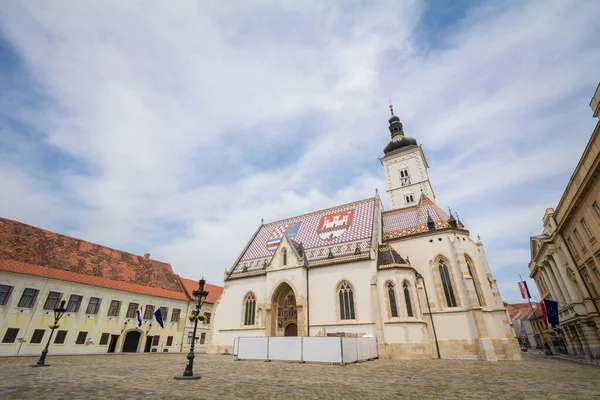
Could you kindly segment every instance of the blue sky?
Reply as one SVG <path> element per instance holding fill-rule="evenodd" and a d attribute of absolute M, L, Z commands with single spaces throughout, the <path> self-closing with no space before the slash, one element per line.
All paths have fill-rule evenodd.
<path fill-rule="evenodd" d="M 593 2 L 473 2 L 469 1 L 279 2 L 265 0 L 253 2 L 178 2 L 176 8 L 157 1 L 140 4 L 116 2 L 4 2 L 0 7 L 0 215 L 51 230 L 170 262 L 180 275 L 220 283 L 259 223 L 373 196 L 376 188 L 384 192 L 383 172 L 378 160 L 389 137 L 387 99 L 391 97 L 408 135 L 416 138 L 426 153 L 438 205 L 456 210 L 474 237 L 480 234 L 505 301 L 518 301 L 517 275 L 528 275 L 529 237 L 540 232 L 545 207 L 555 207 L 594 127 L 589 102 L 600 78 L 599 10 Z"/>

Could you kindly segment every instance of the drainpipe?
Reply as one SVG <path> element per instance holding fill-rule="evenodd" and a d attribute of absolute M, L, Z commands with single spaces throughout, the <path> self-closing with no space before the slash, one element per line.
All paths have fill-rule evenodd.
<path fill-rule="evenodd" d="M 424 289 L 429 313 L 433 332 L 438 358 L 439 359 L 441 359 L 441 356 L 437 336 L 433 319 L 433 315 L 432 315 L 429 301 L 428 294 L 425 281 L 422 275 L 419 274 L 415 269 L 411 267 L 415 273 L 417 278 L 422 280 L 423 285 Z"/>
<path fill-rule="evenodd" d="M 306 271 L 306 306 L 307 326 L 307 336 L 310 336 L 310 317 L 309 296 L 309 268 L 307 264 Z"/>

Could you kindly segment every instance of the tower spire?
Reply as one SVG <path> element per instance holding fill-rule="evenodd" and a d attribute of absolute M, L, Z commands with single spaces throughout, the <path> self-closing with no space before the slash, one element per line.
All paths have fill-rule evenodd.
<path fill-rule="evenodd" d="M 389 130 L 391 134 L 391 140 L 388 144 L 384 149 L 384 155 L 394 150 L 402 148 L 408 146 L 413 145 L 417 145 L 416 139 L 405 136 L 403 130 L 403 125 L 398 116 L 394 114 L 393 106 L 390 101 L 389 107 L 391 115 L 388 121 L 389 123 Z"/>

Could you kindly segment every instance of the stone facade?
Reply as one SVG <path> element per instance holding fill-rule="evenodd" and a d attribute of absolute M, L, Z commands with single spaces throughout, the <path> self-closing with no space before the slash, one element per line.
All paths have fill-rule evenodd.
<path fill-rule="evenodd" d="M 600 357 L 600 182 L 600 121 L 596 126 L 579 162 L 556 209 L 551 208 L 547 209 L 543 218 L 544 228 L 542 234 L 531 238 L 531 261 L 529 265 L 531 276 L 535 281 L 542 298 L 558 301 L 560 325 L 554 332 L 565 342 L 569 353 L 594 357 Z M 598 89 L 591 105 L 594 111 L 600 96 Z"/>
<path fill-rule="evenodd" d="M 223 294 L 216 304 L 209 353 L 232 353 L 235 338 L 242 336 L 327 336 L 331 335 L 372 336 L 377 337 L 379 357 L 408 359 L 451 358 L 491 360 L 521 360 L 521 354 L 481 242 L 473 240 L 459 219 L 437 207 L 429 179 L 425 155 L 414 139 L 405 138 L 399 118 L 393 114 L 389 124 L 392 137 L 382 161 L 392 211 L 384 211 L 378 193 L 372 198 L 259 226 L 254 236 L 225 276 Z"/>

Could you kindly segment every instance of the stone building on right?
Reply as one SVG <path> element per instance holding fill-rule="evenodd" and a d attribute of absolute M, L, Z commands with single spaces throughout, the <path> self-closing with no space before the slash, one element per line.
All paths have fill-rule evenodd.
<path fill-rule="evenodd" d="M 557 301 L 559 305 L 559 315 L 560 325 L 555 330 L 558 339 L 563 340 L 570 354 L 600 358 L 600 120 L 596 126 L 577 166 L 556 208 L 547 208 L 543 218 L 543 233 L 530 238 L 531 254 L 530 275 L 535 281 L 542 298 Z M 600 84 L 590 103 L 594 117 L 600 118 Z"/>

